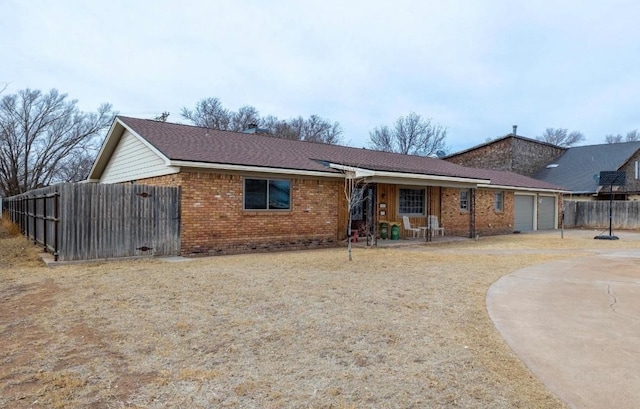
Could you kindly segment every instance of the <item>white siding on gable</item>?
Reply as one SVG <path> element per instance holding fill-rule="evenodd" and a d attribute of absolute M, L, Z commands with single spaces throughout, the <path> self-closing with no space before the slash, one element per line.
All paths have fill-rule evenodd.
<path fill-rule="evenodd" d="M 178 168 L 167 166 L 165 161 L 127 130 L 126 129 L 103 172 L 100 183 L 116 183 L 146 178 L 165 175 L 179 172 Z"/>

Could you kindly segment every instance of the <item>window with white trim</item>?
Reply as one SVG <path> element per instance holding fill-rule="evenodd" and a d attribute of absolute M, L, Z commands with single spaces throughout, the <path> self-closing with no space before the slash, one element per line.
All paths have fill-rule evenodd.
<path fill-rule="evenodd" d="M 460 210 L 463 211 L 468 211 L 469 209 L 469 190 L 460 190 L 459 201 Z"/>
<path fill-rule="evenodd" d="M 291 184 L 289 180 L 259 179 L 244 179 L 244 210 L 290 210 L 291 206 Z"/>
<path fill-rule="evenodd" d="M 425 215 L 425 189 L 414 189 L 400 188 L 399 191 L 398 213 L 405 215 L 413 214 L 416 215 Z"/>
<path fill-rule="evenodd" d="M 496 192 L 494 195 L 494 210 L 497 212 L 501 212 L 503 211 L 504 199 L 504 193 L 502 192 Z"/>

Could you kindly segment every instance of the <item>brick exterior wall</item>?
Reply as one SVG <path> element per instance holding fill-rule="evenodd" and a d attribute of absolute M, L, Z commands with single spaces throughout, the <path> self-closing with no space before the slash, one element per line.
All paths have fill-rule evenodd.
<path fill-rule="evenodd" d="M 514 193 L 511 191 L 505 191 L 485 189 L 477 189 L 475 193 L 475 234 L 482 236 L 513 233 L 514 211 Z M 452 188 L 446 188 L 442 190 L 442 199 L 441 222 L 445 229 L 446 235 L 454 235 L 466 237 L 470 237 L 471 212 L 460 209 L 460 189 Z M 503 192 L 503 210 L 499 212 L 494 211 L 495 199 L 494 193 Z"/>
<path fill-rule="evenodd" d="M 243 194 L 244 176 L 228 174 L 183 171 L 179 174 L 151 178 L 136 181 L 141 184 L 173 186 L 182 186 L 181 223 L 181 249 L 183 255 L 212 255 L 288 249 L 299 249 L 336 246 L 340 243 L 338 239 L 340 229 L 338 225 L 339 200 L 343 187 L 342 181 L 303 179 L 291 179 L 291 210 L 286 212 L 266 211 L 243 211 Z"/>
<path fill-rule="evenodd" d="M 558 157 L 566 150 L 553 145 L 528 140 L 512 136 L 488 143 L 477 148 L 446 158 L 447 161 L 461 165 L 478 168 L 508 171 L 528 176 L 533 174 L 549 162 Z"/>

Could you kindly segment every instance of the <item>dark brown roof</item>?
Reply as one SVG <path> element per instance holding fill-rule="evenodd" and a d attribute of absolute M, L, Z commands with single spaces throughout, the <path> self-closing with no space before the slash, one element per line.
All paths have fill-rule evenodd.
<path fill-rule="evenodd" d="M 475 169 L 478 173 L 478 178 L 485 178 L 491 180 L 491 185 L 516 187 L 536 189 L 546 189 L 565 190 L 557 185 L 556 185 L 512 172 L 486 169 Z"/>
<path fill-rule="evenodd" d="M 370 170 L 477 179 L 493 179 L 491 184 L 558 190 L 558 186 L 536 180 L 509 172 L 491 171 L 466 167 L 435 158 L 407 155 L 349 147 L 285 139 L 266 135 L 252 134 L 216 130 L 200 127 L 119 116 L 118 119 L 171 160 L 249 166 L 335 173 L 336 170 L 329 168 L 328 163 L 359 167 Z"/>

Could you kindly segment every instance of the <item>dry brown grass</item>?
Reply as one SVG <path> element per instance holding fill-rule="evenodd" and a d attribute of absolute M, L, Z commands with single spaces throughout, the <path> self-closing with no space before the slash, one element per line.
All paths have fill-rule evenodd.
<path fill-rule="evenodd" d="M 3 214 L 0 223 L 0 239 L 11 237 L 17 237 L 20 233 L 20 227 L 16 224 L 10 221 L 8 214 Z"/>
<path fill-rule="evenodd" d="M 161 408 L 165 407 L 346 408 L 376 407 L 381 408 L 559 408 L 564 407 L 520 362 L 497 333 L 485 310 L 485 294 L 490 284 L 503 275 L 529 265 L 578 255 L 605 246 L 639 246 L 637 241 L 602 242 L 583 235 L 560 240 L 557 234 L 496 237 L 450 244 L 390 249 L 354 249 L 354 262 L 346 262 L 346 249 L 338 249 L 208 258 L 179 263 L 145 260 L 66 266 L 51 269 L 15 262 L 0 269 L 0 342 L 0 407 L 32 407 Z M 12 239 L 0 239 L 0 248 L 5 248 Z"/>

